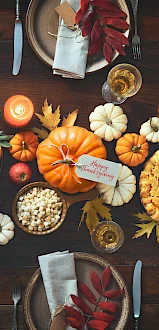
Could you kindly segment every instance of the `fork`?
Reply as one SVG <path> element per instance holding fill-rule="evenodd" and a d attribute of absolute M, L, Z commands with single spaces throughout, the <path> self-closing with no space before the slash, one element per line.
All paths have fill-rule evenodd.
<path fill-rule="evenodd" d="M 138 34 L 137 27 L 137 14 L 138 4 L 138 0 L 131 0 L 131 1 L 133 12 L 134 17 L 135 31 L 134 35 L 132 39 L 132 47 L 134 59 L 141 59 L 141 53 L 140 42 L 140 38 Z"/>
<path fill-rule="evenodd" d="M 13 287 L 12 298 L 12 299 L 14 303 L 14 310 L 13 317 L 12 330 L 17 330 L 17 322 L 16 318 L 17 304 L 19 301 L 21 297 L 20 288 L 20 284 L 14 279 Z"/>

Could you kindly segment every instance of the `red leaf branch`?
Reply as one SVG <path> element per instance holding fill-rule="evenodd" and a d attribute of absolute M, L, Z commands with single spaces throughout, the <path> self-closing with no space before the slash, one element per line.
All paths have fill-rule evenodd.
<path fill-rule="evenodd" d="M 110 0 L 81 0 L 81 6 L 79 10 L 76 14 L 75 20 L 77 25 L 78 23 L 81 28 L 83 37 L 90 35 L 90 45 L 89 54 L 93 54 L 97 52 L 101 49 L 103 49 L 103 53 L 106 60 L 109 64 L 111 62 L 115 50 L 119 52 L 121 55 L 125 55 L 125 45 L 129 45 L 128 39 L 124 36 L 123 32 L 127 30 L 130 26 L 126 21 L 127 14 L 119 8 Z M 88 14 L 88 9 L 92 8 L 92 12 Z"/>

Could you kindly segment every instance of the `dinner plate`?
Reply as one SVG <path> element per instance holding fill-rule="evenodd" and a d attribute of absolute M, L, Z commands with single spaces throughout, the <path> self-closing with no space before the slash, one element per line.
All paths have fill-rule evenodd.
<path fill-rule="evenodd" d="M 106 260 L 102 258 L 95 255 L 86 253 L 79 252 L 75 254 L 75 260 L 77 279 L 87 284 L 97 297 L 97 293 L 94 289 L 90 281 L 90 271 L 93 270 L 97 272 L 100 277 L 104 268 L 108 266 L 110 267 L 112 274 L 111 280 L 109 285 L 108 290 L 113 289 L 124 289 L 122 296 L 112 300 L 117 302 L 118 306 L 118 311 L 115 315 L 115 319 L 111 325 L 111 330 L 123 330 L 126 326 L 129 314 L 129 295 L 126 283 L 117 269 Z M 33 274 L 27 286 L 24 297 L 24 312 L 25 318 L 27 325 L 30 330 L 43 330 L 47 329 L 50 321 L 50 314 L 43 283 L 40 268 Z"/>
<path fill-rule="evenodd" d="M 40 58 L 43 61 L 48 65 L 52 67 L 53 65 L 53 61 L 55 53 L 56 42 L 56 38 L 50 35 L 49 33 L 57 34 L 59 18 L 57 13 L 54 8 L 60 4 L 60 0 L 31 0 L 27 11 L 26 18 L 26 30 L 28 39 L 32 47 L 35 52 Z M 92 73 L 99 70 L 108 65 L 108 62 L 104 59 L 102 51 L 100 51 L 94 55 L 90 55 L 87 62 L 86 73 Z M 121 9 L 127 14 L 127 23 L 130 24 L 130 16 L 128 8 L 125 0 L 116 0 L 116 2 Z M 120 54 L 116 51 L 115 51 L 112 61 Z M 129 35 L 129 29 L 124 34 L 127 38 Z"/>

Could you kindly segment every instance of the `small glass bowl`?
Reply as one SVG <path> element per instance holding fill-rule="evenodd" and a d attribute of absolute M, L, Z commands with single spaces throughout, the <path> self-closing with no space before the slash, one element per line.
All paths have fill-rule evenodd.
<path fill-rule="evenodd" d="M 123 231 L 119 225 L 115 222 L 111 221 L 102 221 L 97 225 L 93 231 L 91 236 L 91 240 L 93 245 L 98 251 L 107 253 L 111 253 L 117 251 L 122 245 L 124 241 L 124 235 Z"/>

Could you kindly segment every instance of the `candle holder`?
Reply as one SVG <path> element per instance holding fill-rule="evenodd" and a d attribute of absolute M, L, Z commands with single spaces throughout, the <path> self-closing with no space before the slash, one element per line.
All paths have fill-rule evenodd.
<path fill-rule="evenodd" d="M 28 97 L 21 95 L 14 95 L 7 100 L 4 106 L 4 119 L 7 123 L 9 125 L 13 127 L 19 128 L 24 127 L 30 122 L 34 113 L 34 107 L 32 102 Z"/>
<path fill-rule="evenodd" d="M 111 253 L 117 251 L 122 245 L 124 241 L 124 235 L 123 231 L 120 226 L 116 223 L 112 221 L 101 221 L 95 228 L 91 236 L 91 240 L 94 247 L 99 251 L 107 253 Z"/>

